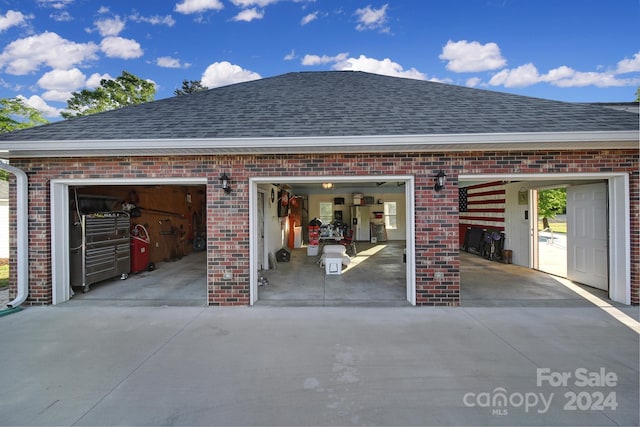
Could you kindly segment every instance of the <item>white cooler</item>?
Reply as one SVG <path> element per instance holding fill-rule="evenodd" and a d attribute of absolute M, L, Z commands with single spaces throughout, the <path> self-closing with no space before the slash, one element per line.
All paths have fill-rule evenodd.
<path fill-rule="evenodd" d="M 325 269 L 325 274 L 330 275 L 340 275 L 342 272 L 342 266 L 350 264 L 350 257 L 346 253 L 346 248 L 342 245 L 325 245 L 323 248 L 323 254 L 320 261 Z"/>
<path fill-rule="evenodd" d="M 342 272 L 342 266 L 343 258 L 341 257 L 337 258 L 335 257 L 327 256 L 324 258 L 325 272 L 326 275 L 340 275 Z"/>

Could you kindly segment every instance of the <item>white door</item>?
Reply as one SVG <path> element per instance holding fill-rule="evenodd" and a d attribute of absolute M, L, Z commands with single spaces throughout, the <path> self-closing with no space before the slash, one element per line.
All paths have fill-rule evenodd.
<path fill-rule="evenodd" d="M 608 243 L 607 198 L 607 191 L 605 183 L 572 186 L 567 188 L 567 279 L 604 290 L 608 290 Z"/>

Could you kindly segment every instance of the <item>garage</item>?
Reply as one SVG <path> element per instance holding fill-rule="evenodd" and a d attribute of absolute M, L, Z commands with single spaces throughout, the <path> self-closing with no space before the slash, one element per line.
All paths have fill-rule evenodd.
<path fill-rule="evenodd" d="M 69 300 L 92 303 L 123 305 L 129 304 L 170 305 L 207 305 L 206 270 L 206 185 L 190 180 L 117 180 L 68 180 L 51 182 L 55 195 L 52 202 L 61 219 L 54 222 L 53 239 L 65 247 L 66 256 L 53 265 L 57 278 L 54 295 L 57 302 Z"/>
<path fill-rule="evenodd" d="M 298 177 L 282 177 L 274 183 L 273 178 L 251 178 L 253 207 L 252 212 L 253 271 L 251 302 L 275 305 L 415 305 L 415 280 L 413 274 L 413 260 L 405 254 L 413 252 L 413 178 L 408 176 L 367 176 L 357 177 L 333 176 L 325 179 Z M 326 260 L 337 246 L 340 252 L 332 267 Z M 310 223 L 319 221 L 317 238 L 310 234 Z M 278 261 L 277 251 L 287 251 L 286 262 Z"/>
<path fill-rule="evenodd" d="M 617 197 L 626 185 L 624 177 L 613 174 L 565 174 L 561 176 L 540 174 L 536 176 L 514 176 L 499 180 L 483 180 L 478 177 L 461 178 L 460 185 L 460 212 L 460 239 L 462 251 L 486 258 L 543 272 L 583 285 L 590 291 L 615 301 L 625 293 L 626 285 L 619 272 L 624 270 L 626 259 L 617 257 L 623 252 L 628 241 L 625 220 L 613 222 L 610 218 L 624 218 L 625 201 Z M 539 191 L 551 188 L 566 188 L 566 233 L 540 229 L 537 204 Z M 494 277 L 489 275 L 486 283 L 481 278 L 461 279 L 462 293 L 467 290 L 471 299 L 483 299 L 482 290 L 486 286 L 487 294 L 497 301 Z M 493 230 L 503 239 L 496 244 L 503 253 L 492 255 L 487 253 L 486 244 Z M 507 299 L 519 300 L 516 278 L 509 289 L 503 287 L 500 291 L 511 296 Z M 464 239 L 472 231 L 483 230 L 479 241 L 470 243 Z M 462 258 L 461 270 L 476 264 L 476 260 L 465 254 Z M 540 299 L 545 299 L 549 294 L 542 291 Z M 527 298 L 527 290 L 523 288 L 522 298 Z"/>
<path fill-rule="evenodd" d="M 606 212 L 586 202 L 571 212 L 582 234 L 573 236 L 574 250 L 566 263 L 584 278 L 595 275 L 584 267 L 599 265 L 610 300 L 637 305 L 640 285 L 638 207 L 638 114 L 595 106 L 536 99 L 471 88 L 357 72 L 293 73 L 247 82 L 0 135 L 0 148 L 12 165 L 2 166 L 13 173 L 10 196 L 11 236 L 15 236 L 11 252 L 11 290 L 19 303 L 56 304 L 70 300 L 72 272 L 69 259 L 71 246 L 73 190 L 88 187 L 122 187 L 124 194 L 102 196 L 129 201 L 132 186 L 138 196 L 147 186 L 164 188 L 168 196 L 178 187 L 188 187 L 192 202 L 201 189 L 204 193 L 203 219 L 190 222 L 186 191 L 180 195 L 180 208 L 166 203 L 154 206 L 140 199 L 140 207 L 164 211 L 142 222 L 157 232 L 150 245 L 167 264 L 193 246 L 186 242 L 177 247 L 173 239 L 189 236 L 195 222 L 206 222 L 205 270 L 207 306 L 246 306 L 266 301 L 277 283 L 273 257 L 290 244 L 301 254 L 291 258 L 311 261 L 314 256 L 303 252 L 310 239 L 305 229 L 316 216 L 335 229 L 338 222 L 349 227 L 365 223 L 352 213 L 356 206 L 368 209 L 369 225 L 385 225 L 386 237 L 372 242 L 371 228 L 356 239 L 370 262 L 337 263 L 333 257 L 331 274 L 313 262 L 310 271 L 322 278 L 323 304 L 336 304 L 348 297 L 326 296 L 337 281 L 350 279 L 360 266 L 371 272 L 384 263 L 405 294 L 388 299 L 389 303 L 453 307 L 465 304 L 461 297 L 462 260 L 460 248 L 465 242 L 467 224 L 462 221 L 460 188 L 500 182 L 502 195 L 502 241 L 511 252 L 513 265 L 537 269 L 531 226 L 534 192 L 550 186 L 577 188 L 598 183 L 600 190 L 588 192 L 606 203 Z M 396 226 L 404 223 L 404 230 L 391 228 L 392 201 L 395 205 Z M 184 222 L 168 215 L 183 208 Z M 595 235 L 602 237 L 606 228 L 605 245 L 596 246 Z M 367 304 L 366 298 L 354 296 L 352 304 Z M 595 208 L 600 222 L 588 222 Z M 589 243 L 579 242 L 580 235 L 592 237 Z M 260 290 L 265 275 L 270 284 Z M 296 204 L 299 214 L 286 210 Z M 576 193 L 576 202 L 588 194 Z"/>

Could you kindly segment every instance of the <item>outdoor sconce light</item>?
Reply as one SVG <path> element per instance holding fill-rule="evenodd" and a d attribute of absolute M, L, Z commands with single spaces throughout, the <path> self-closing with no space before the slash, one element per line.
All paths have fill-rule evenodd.
<path fill-rule="evenodd" d="M 438 192 L 444 188 L 446 174 L 441 169 L 435 177 L 435 181 L 434 190 Z"/>
<path fill-rule="evenodd" d="M 322 188 L 325 189 L 332 189 L 333 187 L 333 183 L 327 182 L 323 183 L 322 184 Z"/>
<path fill-rule="evenodd" d="M 222 189 L 223 189 L 225 193 L 229 194 L 231 191 L 231 189 L 229 185 L 230 178 L 225 174 L 227 173 L 223 173 L 220 177 L 219 180 L 221 181 Z"/>

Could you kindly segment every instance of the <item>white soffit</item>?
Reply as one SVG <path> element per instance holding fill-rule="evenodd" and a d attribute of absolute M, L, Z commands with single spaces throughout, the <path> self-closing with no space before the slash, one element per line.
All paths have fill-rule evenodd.
<path fill-rule="evenodd" d="M 426 152 L 534 150 L 627 149 L 638 149 L 639 131 L 614 131 L 610 132 L 592 132 L 467 134 L 321 137 L 253 138 L 196 139 L 88 140 L 26 141 L 0 142 L 0 158 L 84 157 L 184 155 L 251 154 L 343 153 Z"/>

